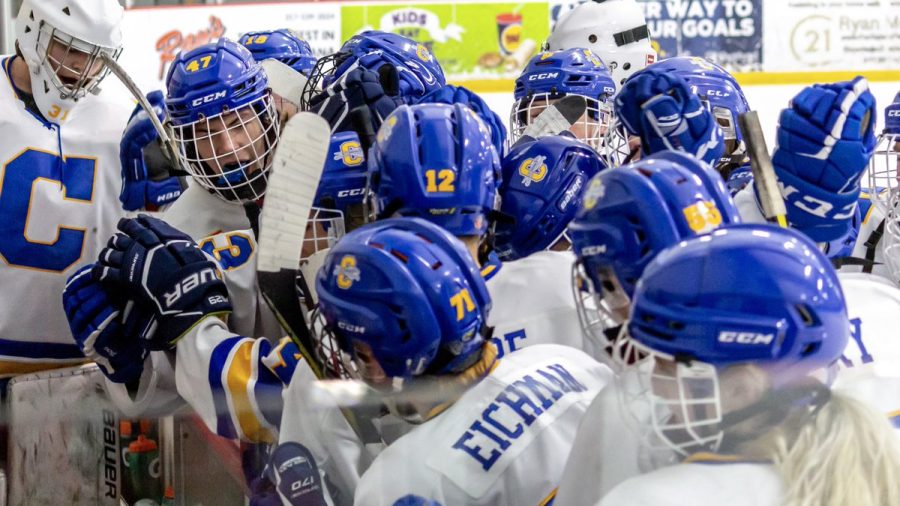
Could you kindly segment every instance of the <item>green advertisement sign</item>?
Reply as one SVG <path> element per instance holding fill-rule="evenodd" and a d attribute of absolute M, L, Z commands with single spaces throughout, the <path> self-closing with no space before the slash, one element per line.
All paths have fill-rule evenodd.
<path fill-rule="evenodd" d="M 547 38 L 550 24 L 548 2 L 527 2 L 523 3 L 421 3 L 377 5 L 349 5 L 341 7 L 342 40 L 367 29 L 375 29 L 401 34 L 417 41 L 429 48 L 441 64 L 448 80 L 459 81 L 486 79 L 516 78 L 531 56 L 538 52 L 540 44 Z"/>

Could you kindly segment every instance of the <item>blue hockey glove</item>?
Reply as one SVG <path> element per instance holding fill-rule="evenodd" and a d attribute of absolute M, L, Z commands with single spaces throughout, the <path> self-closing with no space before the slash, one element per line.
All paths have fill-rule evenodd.
<path fill-rule="evenodd" d="M 390 67 L 382 75 L 362 68 L 354 68 L 310 100 L 309 110 L 327 119 L 332 128 L 332 132 L 355 131 L 349 111 L 359 107 L 369 108 L 373 132 L 377 132 L 382 122 L 396 108 L 404 102 L 400 99 L 385 92 L 385 81 L 396 80 L 396 70 Z M 392 70 L 394 75 L 390 75 Z"/>
<path fill-rule="evenodd" d="M 93 360 L 111 381 L 119 383 L 128 383 L 140 378 L 147 351 L 141 344 L 140 336 L 149 332 L 151 327 L 152 313 L 142 309 L 130 301 L 123 304 L 114 302 L 104 287 L 91 276 L 91 264 L 79 270 L 69 278 L 63 293 L 63 304 L 70 328 L 77 344 L 86 357 Z"/>
<path fill-rule="evenodd" d="M 697 95 L 681 77 L 656 70 L 651 66 L 627 79 L 615 100 L 615 112 L 630 134 L 641 137 L 643 157 L 667 149 L 687 152 L 713 166 L 724 153 L 724 135 L 711 112 L 704 107 Z"/>
<path fill-rule="evenodd" d="M 787 217 L 792 226 L 802 231 L 818 242 L 832 241 L 846 234 L 854 213 L 860 191 L 860 179 L 865 171 L 875 146 L 875 100 L 864 78 L 858 77 L 852 81 L 806 87 L 792 100 L 790 106 L 781 113 L 777 135 L 777 140 L 772 162 L 786 202 Z"/>
<path fill-rule="evenodd" d="M 101 253 L 93 271 L 94 278 L 117 286 L 131 297 L 151 308 L 158 326 L 153 336 L 144 343 L 151 350 L 171 350 L 179 338 L 206 316 L 228 314 L 232 309 L 225 284 L 220 278 L 216 264 L 208 258 L 192 239 L 161 220 L 140 214 L 137 219 L 121 219 L 118 225 L 120 232 L 114 235 Z"/>
<path fill-rule="evenodd" d="M 325 490 L 317 465 L 312 455 L 307 448 L 297 442 L 289 442 L 278 445 L 272 452 L 263 479 L 254 483 L 253 495 L 250 502 L 252 506 L 286 505 L 297 506 L 326 506 Z"/>
<path fill-rule="evenodd" d="M 169 175 L 168 165 L 175 162 L 166 159 L 158 142 L 159 137 L 147 113 L 139 103 L 133 112 L 125 129 L 120 145 L 120 157 L 123 181 L 120 198 L 125 210 L 132 211 L 143 209 L 154 210 L 177 199 L 185 188 L 184 178 Z M 165 114 L 163 105 L 164 99 L 162 91 L 153 91 L 146 96 L 160 121 L 164 120 Z"/>
<path fill-rule="evenodd" d="M 435 90 L 419 99 L 416 103 L 440 103 L 451 104 L 460 103 L 472 108 L 490 129 L 492 142 L 501 156 L 505 153 L 506 148 L 507 132 L 502 119 L 494 112 L 488 106 L 481 97 L 466 88 L 449 84 L 439 89 Z"/>

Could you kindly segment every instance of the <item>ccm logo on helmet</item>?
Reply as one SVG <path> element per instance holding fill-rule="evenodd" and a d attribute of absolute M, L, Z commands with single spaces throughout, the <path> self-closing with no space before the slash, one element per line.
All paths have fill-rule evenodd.
<path fill-rule="evenodd" d="M 559 72 L 548 72 L 546 73 L 541 73 L 532 75 L 528 77 L 528 80 L 531 81 L 557 78 L 559 76 Z"/>
<path fill-rule="evenodd" d="M 718 341 L 722 343 L 732 343 L 750 345 L 766 345 L 771 344 L 774 340 L 775 334 L 763 334 L 751 332 L 725 331 L 721 331 L 718 336 Z"/>
<path fill-rule="evenodd" d="M 200 106 L 200 105 L 213 102 L 221 98 L 223 98 L 227 95 L 227 91 L 217 91 L 219 92 L 212 93 L 199 98 L 195 99 L 191 102 L 192 106 Z"/>
<path fill-rule="evenodd" d="M 900 117 L 900 109 L 896 110 L 890 110 L 887 112 L 887 116 L 890 117 Z"/>

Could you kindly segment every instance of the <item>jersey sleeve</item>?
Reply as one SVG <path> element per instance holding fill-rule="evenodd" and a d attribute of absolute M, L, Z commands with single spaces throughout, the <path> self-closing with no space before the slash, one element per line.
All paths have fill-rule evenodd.
<path fill-rule="evenodd" d="M 112 382 L 106 377 L 105 386 L 107 394 L 118 410 L 127 417 L 154 416 L 163 416 L 173 412 L 185 403 L 178 393 L 175 382 L 174 354 L 166 351 L 153 351 L 145 360 L 144 368 L 136 390 L 130 391 L 124 384 Z"/>
<path fill-rule="evenodd" d="M 276 441 L 277 429 L 282 410 L 282 392 L 302 358 L 295 345 L 286 337 L 274 345 L 264 338 L 250 338 L 231 333 L 222 319 L 208 316 L 177 344 L 176 384 L 179 393 L 194 409 L 212 431 L 221 436 L 245 441 L 270 443 Z"/>

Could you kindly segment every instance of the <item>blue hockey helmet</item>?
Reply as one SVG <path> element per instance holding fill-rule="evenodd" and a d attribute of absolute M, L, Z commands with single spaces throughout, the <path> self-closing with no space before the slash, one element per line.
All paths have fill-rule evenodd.
<path fill-rule="evenodd" d="M 581 198 L 589 180 L 606 167 L 594 151 L 583 143 L 567 135 L 555 135 L 517 144 L 503 160 L 501 171 L 502 175 L 498 193 L 501 203 L 500 212 L 511 219 L 498 221 L 495 230 L 495 250 L 500 258 L 505 261 L 526 257 L 532 253 L 550 248 L 564 235 L 566 228 L 581 206 Z"/>
<path fill-rule="evenodd" d="M 873 203 L 886 215 L 894 209 L 889 202 L 891 194 L 898 192 L 898 183 L 900 176 L 900 93 L 898 93 L 893 102 L 885 108 L 885 125 L 877 140 L 875 149 L 871 158 L 868 174 L 869 186 Z"/>
<path fill-rule="evenodd" d="M 636 290 L 626 338 L 617 342 L 616 356 L 637 356 L 655 360 L 656 367 L 643 366 L 641 359 L 622 372 L 638 379 L 628 384 L 639 385 L 632 401 L 643 400 L 639 413 L 652 413 L 655 439 L 684 456 L 697 451 L 716 451 L 729 427 L 762 413 L 782 418 L 792 410 L 821 404 L 823 385 L 807 376 L 829 370 L 843 354 L 851 333 L 841 285 L 831 263 L 811 240 L 794 230 L 765 224 L 724 227 L 706 236 L 687 239 L 657 256 L 647 267 Z M 724 409 L 721 394 L 748 382 L 777 396 L 760 394 L 760 400 Z M 750 365 L 764 374 L 742 374 L 741 365 Z M 750 409 L 755 402 L 762 410 Z"/>
<path fill-rule="evenodd" d="M 393 66 L 398 71 L 399 85 L 399 96 L 408 102 L 444 86 L 446 81 L 442 68 L 432 53 L 423 45 L 411 39 L 398 34 L 375 30 L 369 30 L 356 35 L 347 40 L 337 52 L 319 59 L 311 74 L 309 82 L 304 91 L 303 103 L 306 108 L 314 95 L 331 84 L 353 68 L 360 66 L 375 72 L 385 64 Z"/>
<path fill-rule="evenodd" d="M 178 150 L 179 162 L 198 184 L 225 200 L 234 201 L 257 200 L 264 194 L 275 147 L 280 134 L 279 118 L 268 85 L 267 76 L 245 47 L 224 38 L 217 42 L 204 45 L 179 55 L 172 64 L 166 77 L 167 95 L 165 102 L 169 127 Z"/>
<path fill-rule="evenodd" d="M 738 116 L 749 111 L 749 105 L 738 82 L 727 70 L 716 64 L 699 57 L 673 57 L 657 62 L 651 66 L 655 69 L 670 72 L 683 78 L 714 116 L 724 135 L 726 145 L 725 154 L 717 165 L 725 172 L 722 176 L 727 177 L 730 170 L 746 163 L 747 159 L 746 147 L 739 125 Z"/>
<path fill-rule="evenodd" d="M 514 99 L 510 119 L 510 142 L 515 143 L 524 133 L 529 124 L 555 100 L 568 95 L 582 95 L 587 103 L 587 113 L 570 129 L 575 136 L 603 154 L 603 149 L 608 145 L 613 134 L 613 110 L 611 98 L 616 93 L 616 86 L 607 68 L 599 58 L 587 49 L 569 49 L 565 50 L 540 53 L 532 58 L 515 82 Z"/>
<path fill-rule="evenodd" d="M 582 199 L 583 205 L 569 226 L 568 232 L 577 260 L 573 271 L 579 315 L 584 332 L 603 348 L 609 345 L 604 329 L 612 324 L 620 324 L 625 318 L 635 286 L 649 262 L 660 252 L 686 238 L 710 232 L 723 225 L 738 223 L 741 219 L 720 175 L 692 156 L 681 152 L 660 152 L 625 167 L 602 171 L 590 181 Z"/>
<path fill-rule="evenodd" d="M 350 354 L 365 377 L 365 354 L 374 358 L 386 376 L 405 378 L 425 374 L 434 375 L 460 373 L 478 360 L 484 341 L 485 324 L 491 305 L 489 294 L 478 267 L 461 242 L 445 230 L 424 220 L 413 218 L 396 218 L 369 224 L 346 235 L 330 252 L 316 280 L 320 309 L 326 323 L 325 330 L 333 335 L 344 352 Z"/>
<path fill-rule="evenodd" d="M 239 39 L 240 43 L 249 49 L 256 61 L 260 62 L 266 59 L 274 59 L 279 61 L 308 77 L 317 60 L 308 42 L 302 38 L 294 31 L 290 29 L 279 29 L 275 30 L 248 32 Z"/>
<path fill-rule="evenodd" d="M 491 142 L 491 133 L 474 112 L 466 106 L 429 103 L 399 107 L 383 123 L 370 150 L 368 162 L 372 207 L 378 220 L 396 215 L 422 217 L 443 227 L 458 236 L 481 236 L 487 232 L 489 213 L 495 209 L 496 188 L 499 177 L 499 157 Z"/>

